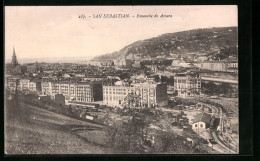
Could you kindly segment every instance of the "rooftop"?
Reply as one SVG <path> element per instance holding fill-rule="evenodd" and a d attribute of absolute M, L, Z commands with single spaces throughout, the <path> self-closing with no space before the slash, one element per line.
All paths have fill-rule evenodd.
<path fill-rule="evenodd" d="M 208 124 L 209 124 L 211 119 L 211 115 L 206 113 L 202 113 L 195 115 L 193 119 L 192 120 L 193 123 L 200 122 L 204 122 Z"/>

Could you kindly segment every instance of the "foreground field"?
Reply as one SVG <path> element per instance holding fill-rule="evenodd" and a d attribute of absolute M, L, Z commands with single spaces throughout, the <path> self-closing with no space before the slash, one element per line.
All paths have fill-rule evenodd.
<path fill-rule="evenodd" d="M 6 102 L 5 113 L 5 153 L 8 154 L 96 154 L 113 153 L 111 150 L 103 146 L 104 135 L 102 131 L 102 126 L 78 120 L 74 119 L 28 105 L 24 105 L 21 100 L 18 107 L 9 101 L 10 102 Z M 81 135 L 83 131 L 84 135 Z"/>

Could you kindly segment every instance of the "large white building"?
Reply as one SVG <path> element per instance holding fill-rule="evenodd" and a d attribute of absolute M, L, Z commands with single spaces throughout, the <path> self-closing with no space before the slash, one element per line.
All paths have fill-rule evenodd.
<path fill-rule="evenodd" d="M 20 79 L 19 81 L 18 90 L 25 92 L 30 92 L 28 91 L 35 92 L 41 92 L 41 82 L 39 81 L 32 80 L 32 81 L 29 79 Z"/>
<path fill-rule="evenodd" d="M 225 61 L 204 61 L 206 62 L 194 63 L 194 65 L 202 69 L 210 70 L 215 71 L 219 71 L 224 72 L 228 71 L 228 69 L 232 68 L 236 68 L 236 69 L 238 68 L 238 64 L 237 61 L 229 61 L 231 62 Z"/>
<path fill-rule="evenodd" d="M 177 90 L 178 96 L 186 98 L 187 97 L 196 97 L 200 95 L 201 91 L 201 77 L 196 73 L 185 73 L 181 74 L 176 74 L 174 77 L 174 87 L 176 92 Z"/>
<path fill-rule="evenodd" d="M 140 96 L 140 100 L 139 100 L 141 108 L 142 107 L 149 107 L 160 106 L 164 106 L 168 105 L 167 96 L 167 85 L 165 84 L 160 84 L 144 83 L 130 84 L 126 82 L 118 81 L 113 85 L 109 85 L 103 86 L 103 95 L 104 103 L 105 103 L 112 106 L 122 106 L 122 104 L 126 102 L 127 96 L 132 93 L 136 94 Z"/>
<path fill-rule="evenodd" d="M 102 88 L 102 84 L 99 82 L 79 82 L 75 83 L 69 82 L 42 82 L 42 94 L 47 95 L 49 95 L 53 97 L 57 94 L 61 94 L 65 96 L 65 99 L 70 101 L 85 102 L 103 101 Z"/>
<path fill-rule="evenodd" d="M 227 67 L 227 64 L 224 62 L 220 61 L 216 61 L 214 62 L 205 62 L 201 63 L 201 69 L 204 69 L 216 71 L 226 71 Z"/>
<path fill-rule="evenodd" d="M 19 86 L 18 88 L 22 91 L 29 91 L 29 87 L 30 81 L 29 79 L 20 79 Z"/>

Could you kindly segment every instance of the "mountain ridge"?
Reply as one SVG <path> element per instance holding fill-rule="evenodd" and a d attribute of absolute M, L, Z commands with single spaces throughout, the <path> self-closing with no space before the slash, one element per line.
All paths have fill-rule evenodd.
<path fill-rule="evenodd" d="M 92 59 L 93 60 L 101 60 L 99 61 L 107 60 L 111 60 L 126 59 L 135 60 L 148 58 L 165 57 L 170 57 L 173 55 L 185 54 L 189 54 L 194 53 L 199 55 L 208 54 L 210 55 L 215 54 L 220 54 L 220 58 L 225 58 L 231 55 L 233 56 L 237 56 L 237 47 L 238 41 L 237 32 L 237 27 L 231 26 L 233 27 L 224 27 L 202 28 L 171 33 L 166 33 L 158 36 L 143 40 L 140 40 L 130 44 L 117 51 L 99 56 Z"/>

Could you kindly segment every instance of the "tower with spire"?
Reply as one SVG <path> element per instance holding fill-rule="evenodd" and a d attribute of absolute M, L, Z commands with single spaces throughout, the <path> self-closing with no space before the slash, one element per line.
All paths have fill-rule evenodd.
<path fill-rule="evenodd" d="M 15 67 L 16 65 L 17 67 L 18 63 L 15 51 L 14 46 L 13 49 L 13 53 L 11 65 Z"/>

